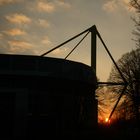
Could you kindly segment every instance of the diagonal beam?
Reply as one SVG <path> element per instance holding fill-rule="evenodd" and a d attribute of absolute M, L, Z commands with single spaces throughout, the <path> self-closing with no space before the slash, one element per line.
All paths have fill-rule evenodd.
<path fill-rule="evenodd" d="M 109 120 L 110 120 L 119 102 L 125 91 L 127 87 L 127 85 L 125 85 L 118 99 L 111 112 L 109 116 Z"/>
<path fill-rule="evenodd" d="M 124 87 L 115 105 L 113 108 L 113 109 L 110 114 L 109 119 L 111 118 L 118 104 L 126 89 L 128 85 L 128 83 L 120 69 L 112 56 L 108 49 L 101 36 L 99 32 L 98 31 L 97 29 L 96 32 L 96 33 L 103 45 L 108 54 L 115 66 L 118 71 L 124 82 L 125 83 L 107 83 L 111 85 L 111 84 L 114 85 L 124 85 Z"/>
<path fill-rule="evenodd" d="M 99 32 L 98 31 L 97 29 L 96 31 L 97 35 L 102 43 L 104 47 L 111 59 L 119 73 L 122 78 L 125 84 L 126 82 L 127 84 L 127 82 L 124 76 L 119 68 L 111 54 L 108 49 L 101 36 Z"/>
<path fill-rule="evenodd" d="M 108 86 L 121 85 L 127 85 L 123 82 L 118 82 L 120 83 L 114 82 L 98 82 L 98 85 L 104 85 Z"/>
<path fill-rule="evenodd" d="M 78 46 L 86 37 L 89 33 L 90 32 L 89 30 L 86 34 L 76 45 L 67 55 L 65 58 L 66 60 L 69 56 Z"/>
<path fill-rule="evenodd" d="M 44 56 L 53 51 L 59 48 L 69 42 L 73 40 L 78 37 L 87 32 L 92 28 L 96 26 L 94 24 L 93 26 L 80 33 L 69 39 L 59 45 L 48 51 L 42 54 L 41 56 Z"/>

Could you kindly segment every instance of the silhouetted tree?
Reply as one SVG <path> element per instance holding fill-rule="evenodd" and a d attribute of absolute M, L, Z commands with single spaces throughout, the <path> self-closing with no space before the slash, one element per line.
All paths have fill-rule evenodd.
<path fill-rule="evenodd" d="M 135 28 L 132 33 L 137 37 L 134 39 L 136 43 L 136 46 L 137 48 L 140 47 L 140 0 L 131 0 L 130 2 L 131 6 L 135 9 L 136 15 L 136 17 L 132 17 L 132 21 L 133 20 L 135 24 Z"/>
<path fill-rule="evenodd" d="M 121 115 L 125 113 L 126 114 L 127 112 L 127 117 L 132 117 L 130 118 L 135 117 L 138 122 L 139 122 L 140 112 L 140 48 L 137 49 L 132 51 L 125 54 L 118 60 L 117 65 L 118 65 L 120 69 L 123 74 L 123 75 L 129 84 L 122 98 L 123 99 L 119 105 Z M 112 82 L 123 82 L 123 80 L 115 66 L 113 66 L 108 80 Z M 107 89 L 111 92 L 115 93 L 114 96 L 115 99 L 117 100 L 118 95 L 121 94 L 123 87 L 124 86 L 118 85 L 120 86 L 116 85 L 118 86 L 111 86 Z M 128 115 L 129 113 L 129 116 Z"/>
<path fill-rule="evenodd" d="M 105 103 L 106 97 L 106 92 L 104 87 L 103 86 L 99 86 L 97 90 L 96 91 L 96 95 L 98 99 L 98 114 L 99 116 L 103 116 L 104 113 L 106 113 L 105 108 L 107 108 L 106 101 Z"/>
<path fill-rule="evenodd" d="M 136 12 L 139 13 L 140 13 L 140 0 L 130 0 L 130 3 L 133 8 L 135 8 Z"/>

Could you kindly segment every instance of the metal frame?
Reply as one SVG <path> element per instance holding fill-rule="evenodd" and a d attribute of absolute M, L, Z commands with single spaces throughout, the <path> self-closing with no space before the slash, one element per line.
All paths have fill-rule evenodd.
<path fill-rule="evenodd" d="M 121 94 L 120 95 L 114 107 L 109 116 L 109 118 L 110 120 L 122 96 L 127 88 L 128 84 L 126 80 L 114 59 L 106 45 L 103 40 L 95 25 L 92 26 L 84 31 L 67 40 L 59 45 L 46 52 L 41 55 L 42 57 L 61 47 L 69 42 L 82 35 L 86 33 L 87 33 L 77 44 L 70 52 L 65 58 L 66 60 L 67 58 L 85 38 L 89 33 L 90 31 L 91 35 L 91 67 L 94 71 L 96 75 L 96 57 L 97 41 L 97 35 L 103 45 L 107 53 L 115 66 L 119 73 L 122 78 L 123 82 L 122 83 L 104 82 L 99 82 L 96 84 L 101 85 L 107 85 L 111 86 L 118 85 L 123 85 L 124 87 Z"/>

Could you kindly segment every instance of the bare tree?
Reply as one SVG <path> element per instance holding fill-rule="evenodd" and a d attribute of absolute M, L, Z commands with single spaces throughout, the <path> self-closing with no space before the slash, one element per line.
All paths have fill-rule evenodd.
<path fill-rule="evenodd" d="M 130 3 L 130 4 L 135 10 L 137 15 L 135 16 L 137 17 L 132 17 L 132 21 L 133 20 L 135 24 L 135 28 L 132 33 L 134 34 L 136 38 L 134 40 L 136 43 L 136 47 L 139 48 L 140 48 L 140 0 L 131 0 Z"/>
<path fill-rule="evenodd" d="M 135 8 L 137 13 L 140 13 L 140 0 L 131 0 L 130 3 L 130 5 L 134 8 Z"/>
<path fill-rule="evenodd" d="M 139 123 L 140 111 L 140 49 L 135 49 L 137 50 L 133 50 L 130 52 L 125 54 L 119 59 L 117 63 L 120 69 L 128 83 L 129 84 L 122 98 L 123 98 L 124 103 L 122 101 L 120 106 L 119 104 L 120 110 L 125 110 L 124 114 L 126 112 L 125 108 L 127 108 L 127 114 L 128 112 L 132 119 L 134 116 Z M 117 70 L 115 66 L 113 66 L 108 80 L 112 82 L 123 82 L 123 80 Z M 114 96 L 115 94 L 114 98 L 117 99 L 117 96 L 122 93 L 123 86 L 119 85 L 121 86 L 116 85 L 118 86 L 112 86 L 108 88 L 109 91 L 115 93 Z M 122 111 L 121 113 L 123 113 Z"/>

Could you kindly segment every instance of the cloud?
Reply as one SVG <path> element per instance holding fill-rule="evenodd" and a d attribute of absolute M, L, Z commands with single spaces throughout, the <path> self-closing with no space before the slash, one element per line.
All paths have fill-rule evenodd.
<path fill-rule="evenodd" d="M 31 19 L 25 15 L 24 14 L 20 14 L 17 13 L 13 14 L 5 16 L 5 17 L 9 22 L 17 24 L 26 24 L 31 22 Z"/>
<path fill-rule="evenodd" d="M 38 1 L 37 5 L 37 9 L 41 12 L 46 12 L 51 13 L 55 11 L 55 5 L 53 3 L 49 2 Z"/>
<path fill-rule="evenodd" d="M 52 52 L 52 54 L 57 55 L 59 55 L 65 53 L 67 50 L 67 48 L 59 48 L 55 50 Z"/>
<path fill-rule="evenodd" d="M 112 12 L 116 10 L 117 8 L 117 6 L 116 1 L 112 0 L 113 1 L 107 1 L 103 6 L 103 10 L 107 11 L 108 12 Z"/>
<path fill-rule="evenodd" d="M 4 34 L 0 33 L 0 40 L 3 39 L 3 35 Z"/>
<path fill-rule="evenodd" d="M 133 9 L 132 6 L 130 4 L 130 0 L 107 0 L 103 5 L 103 7 L 102 7 L 104 11 L 109 12 L 113 12 L 117 11 L 121 9 L 124 9 L 129 12 L 133 12 L 134 11 L 134 7 Z"/>
<path fill-rule="evenodd" d="M 16 28 L 12 29 L 9 30 L 3 32 L 5 32 L 5 33 L 12 36 L 25 35 L 26 33 L 26 32 L 20 29 Z"/>
<path fill-rule="evenodd" d="M 27 42 L 18 40 L 10 40 L 12 41 L 8 41 L 8 43 L 10 47 L 10 52 L 23 52 L 32 48 L 33 48 L 33 45 Z"/>
<path fill-rule="evenodd" d="M 38 19 L 38 24 L 43 27 L 47 27 L 45 28 L 50 27 L 50 24 L 47 20 L 43 19 Z"/>
<path fill-rule="evenodd" d="M 41 42 L 43 44 L 48 45 L 52 45 L 52 43 L 48 37 L 49 36 L 45 36 Z"/>
<path fill-rule="evenodd" d="M 53 55 L 59 55 L 64 53 L 69 49 L 65 48 L 59 48 L 53 51 L 52 52 Z M 53 44 L 48 37 L 49 36 L 45 36 L 41 42 L 42 44 L 46 45 L 50 46 L 49 47 L 53 45 Z"/>
<path fill-rule="evenodd" d="M 40 12 L 52 13 L 58 10 L 64 8 L 62 9 L 67 9 L 71 8 L 71 4 L 63 0 L 36 0 L 36 2 L 34 3 L 30 3 L 32 6 L 29 7 L 30 12 L 31 11 L 38 10 Z"/>
<path fill-rule="evenodd" d="M 0 6 L 3 5 L 11 4 L 14 3 L 22 1 L 23 0 L 0 0 Z"/>
<path fill-rule="evenodd" d="M 63 0 L 58 0 L 56 1 L 58 5 L 64 8 L 71 8 L 71 7 L 70 3 L 66 2 Z"/>

